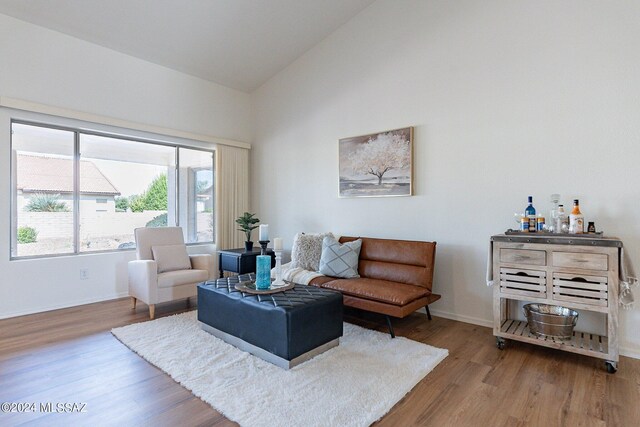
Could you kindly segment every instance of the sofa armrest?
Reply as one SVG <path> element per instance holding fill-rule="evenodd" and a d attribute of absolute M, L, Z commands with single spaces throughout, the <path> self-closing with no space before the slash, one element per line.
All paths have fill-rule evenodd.
<path fill-rule="evenodd" d="M 128 262 L 129 291 L 129 295 L 141 300 L 147 304 L 154 304 L 158 302 L 158 292 L 157 263 L 152 260 L 136 260 Z"/>
<path fill-rule="evenodd" d="M 212 275 L 213 269 L 214 271 L 213 264 L 214 259 L 212 254 L 196 254 L 194 255 L 189 255 L 191 261 L 191 265 L 193 269 L 204 270 L 208 271 L 208 278 L 210 279 Z"/>

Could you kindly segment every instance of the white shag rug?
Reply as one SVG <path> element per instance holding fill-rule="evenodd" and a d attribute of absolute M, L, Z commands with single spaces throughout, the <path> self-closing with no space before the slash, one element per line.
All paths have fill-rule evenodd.
<path fill-rule="evenodd" d="M 344 335 L 340 340 L 340 345 L 290 370 L 284 370 L 236 348 L 200 329 L 195 311 L 113 329 L 112 333 L 125 345 L 170 376 L 228 418 L 244 426 L 368 426 L 383 416 L 408 392 L 448 355 L 449 351 L 400 337 L 393 339 L 387 334 L 344 323 Z"/>

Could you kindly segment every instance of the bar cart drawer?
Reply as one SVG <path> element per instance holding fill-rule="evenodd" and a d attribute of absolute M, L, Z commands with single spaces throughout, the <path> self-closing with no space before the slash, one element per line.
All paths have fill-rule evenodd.
<path fill-rule="evenodd" d="M 601 277 L 581 275 L 575 275 L 560 273 L 553 273 L 553 299 L 558 300 L 605 307 L 608 306 L 608 279 L 605 277 Z"/>
<path fill-rule="evenodd" d="M 500 268 L 500 292 L 507 295 L 512 295 L 539 298 L 546 298 L 546 272 L 533 270 L 505 268 Z"/>
<path fill-rule="evenodd" d="M 546 252 L 538 250 L 518 249 L 502 248 L 500 251 L 500 262 L 505 263 L 523 264 L 527 265 L 544 266 L 546 265 Z"/>
<path fill-rule="evenodd" d="M 608 262 L 608 257 L 606 254 L 567 252 L 562 252 L 554 251 L 552 254 L 552 263 L 554 267 L 576 268 L 583 269 L 592 270 L 607 271 L 609 267 Z"/>

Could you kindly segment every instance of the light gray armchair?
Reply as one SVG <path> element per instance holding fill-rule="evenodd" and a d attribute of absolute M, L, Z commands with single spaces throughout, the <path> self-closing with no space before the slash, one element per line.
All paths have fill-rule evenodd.
<path fill-rule="evenodd" d="M 195 255 L 187 255 L 182 229 L 178 227 L 159 227 L 157 228 L 135 228 L 136 251 L 137 260 L 128 262 L 129 286 L 129 294 L 132 298 L 132 305 L 135 310 L 137 300 L 141 300 L 148 305 L 151 320 L 155 317 L 155 304 L 195 296 L 197 292 L 197 285 L 209 279 L 213 271 L 213 256 L 209 254 Z"/>

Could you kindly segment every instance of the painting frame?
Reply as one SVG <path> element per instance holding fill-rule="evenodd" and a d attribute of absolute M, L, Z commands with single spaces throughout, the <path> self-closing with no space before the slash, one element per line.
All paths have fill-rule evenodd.
<path fill-rule="evenodd" d="M 413 196 L 413 161 L 414 127 L 410 126 L 362 135 L 338 139 L 338 198 L 401 197 Z"/>

